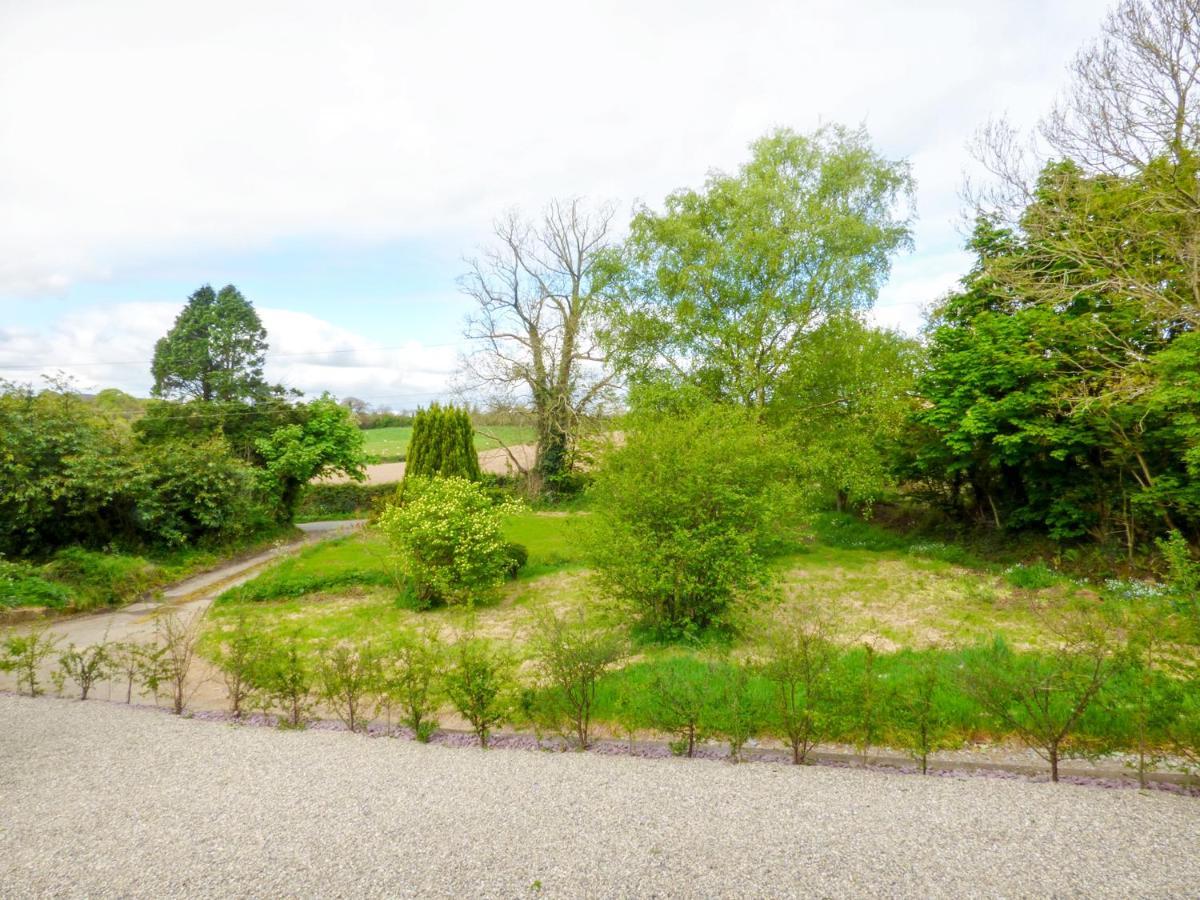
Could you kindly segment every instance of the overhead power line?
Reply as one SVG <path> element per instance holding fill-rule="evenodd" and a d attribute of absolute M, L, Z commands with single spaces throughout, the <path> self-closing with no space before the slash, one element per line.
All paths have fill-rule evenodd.
<path fill-rule="evenodd" d="M 56 362 L 11 364 L 0 362 L 0 369 L 9 370 L 38 370 L 93 367 L 124 366 L 150 366 L 153 360 L 142 359 L 138 360 L 80 362 Z M 411 349 L 411 344 L 401 346 L 349 349 L 280 354 L 265 354 L 265 360 L 360 353 L 388 352 Z M 463 346 L 458 342 L 452 343 L 420 344 L 419 349 L 438 349 Z"/>

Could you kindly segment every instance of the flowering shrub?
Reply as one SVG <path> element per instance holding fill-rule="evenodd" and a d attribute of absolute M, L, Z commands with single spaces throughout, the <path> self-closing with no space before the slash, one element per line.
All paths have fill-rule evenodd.
<path fill-rule="evenodd" d="M 452 477 L 406 482 L 402 501 L 387 508 L 380 517 L 378 525 L 396 553 L 398 567 L 410 584 L 413 595 L 420 605 L 468 603 L 489 598 L 504 580 L 511 562 L 501 528 L 503 518 L 520 508 L 515 502 L 495 503 L 479 484 L 463 478 Z"/>

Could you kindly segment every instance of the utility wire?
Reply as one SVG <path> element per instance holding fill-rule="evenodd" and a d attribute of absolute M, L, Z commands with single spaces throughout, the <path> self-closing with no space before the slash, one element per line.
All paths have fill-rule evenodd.
<path fill-rule="evenodd" d="M 10 364 L 0 362 L 0 370 L 42 370 L 58 368 L 71 368 L 140 365 L 151 365 L 153 361 L 144 359 L 119 361 L 66 363 Z M 276 359 L 359 353 L 385 352 L 411 349 L 411 345 L 401 346 L 349 349 L 280 354 L 266 354 L 264 359 Z M 463 346 L 459 341 L 454 343 L 420 344 L 418 349 L 437 349 Z"/>

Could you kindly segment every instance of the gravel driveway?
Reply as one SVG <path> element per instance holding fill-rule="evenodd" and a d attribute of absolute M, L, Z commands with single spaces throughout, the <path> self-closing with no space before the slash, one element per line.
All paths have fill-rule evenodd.
<path fill-rule="evenodd" d="M 981 779 L 959 780 L 815 768 L 446 748 L 327 732 L 292 733 L 173 718 L 165 713 L 105 703 L 0 696 L 0 896 L 32 896 L 592 896 L 1179 896 L 1200 896 L 1200 800 L 1172 795 Z"/>

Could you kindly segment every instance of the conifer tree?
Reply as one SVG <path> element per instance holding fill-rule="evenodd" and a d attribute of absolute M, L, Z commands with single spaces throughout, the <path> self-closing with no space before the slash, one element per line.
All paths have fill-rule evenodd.
<path fill-rule="evenodd" d="M 467 410 L 435 403 L 428 408 L 418 410 L 413 421 L 413 432 L 406 458 L 406 477 L 457 476 L 478 481 L 481 476 L 477 455 L 474 446 L 474 431 Z"/>

